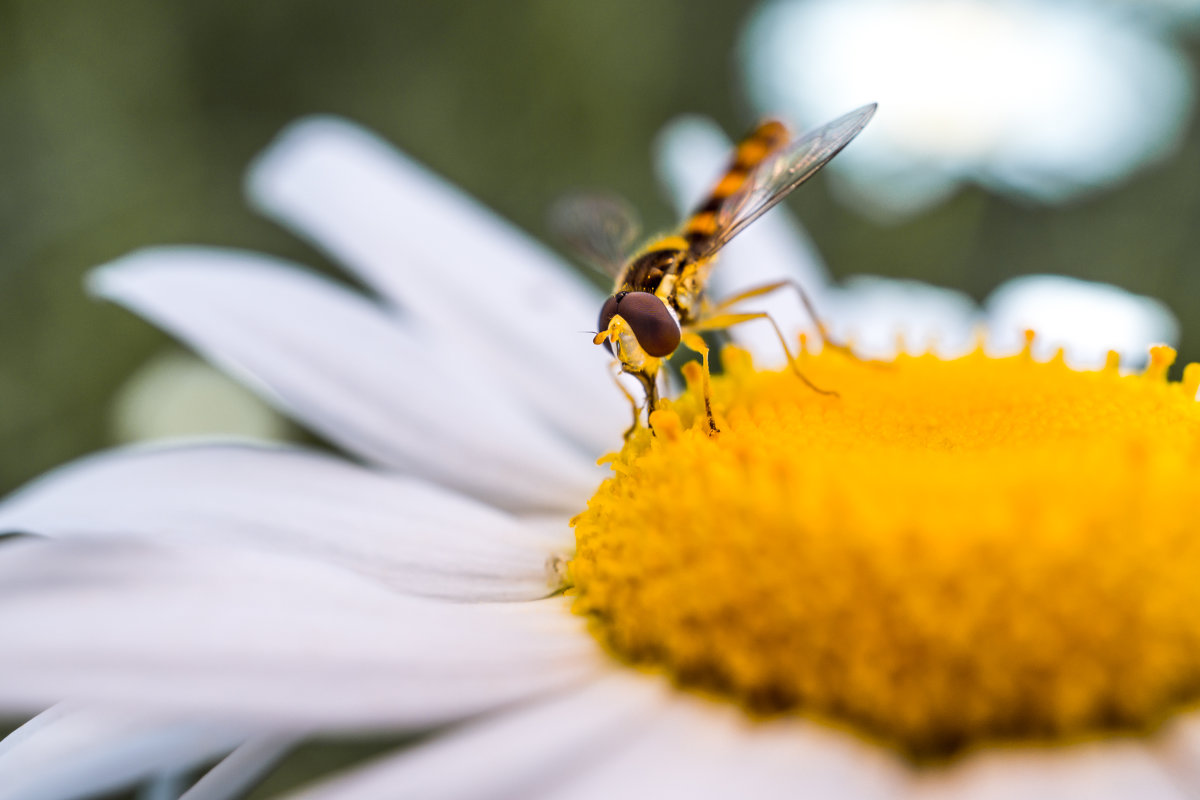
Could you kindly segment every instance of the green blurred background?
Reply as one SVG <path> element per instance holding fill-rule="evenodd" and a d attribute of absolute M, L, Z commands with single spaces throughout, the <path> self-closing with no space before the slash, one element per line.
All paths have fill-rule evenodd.
<path fill-rule="evenodd" d="M 194 2 L 0 0 L 0 492 L 56 464 L 110 443 L 109 402 L 115 390 L 146 358 L 171 346 L 165 337 L 127 313 L 85 298 L 80 279 L 90 267 L 147 244 L 199 242 L 261 250 L 331 270 L 318 254 L 248 210 L 240 192 L 243 168 L 286 122 L 312 112 L 334 112 L 364 123 L 539 237 L 545 237 L 544 211 L 560 193 L 578 186 L 607 186 L 633 199 L 652 227 L 672 222 L 651 173 L 650 146 L 660 126 L 682 111 L 710 115 L 732 132 L 741 132 L 755 117 L 741 94 L 732 50 L 753 2 L 698 3 L 666 0 L 464 2 Z M 1012 275 L 1049 271 L 1109 282 L 1166 300 L 1184 324 L 1183 359 L 1200 359 L 1200 287 L 1200 136 L 1192 126 L 1179 153 L 1113 189 L 1061 207 L 1026 205 L 967 188 L 955 200 L 899 226 L 880 227 L 831 202 L 820 181 L 793 201 L 835 274 L 869 273 L 916 278 L 963 289 L 978 299 Z"/>

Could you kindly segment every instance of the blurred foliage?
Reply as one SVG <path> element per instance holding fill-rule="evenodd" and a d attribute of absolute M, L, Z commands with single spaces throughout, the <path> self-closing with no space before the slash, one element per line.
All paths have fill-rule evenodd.
<path fill-rule="evenodd" d="M 262 800 L 279 797 L 289 793 L 299 791 L 301 787 L 339 772 L 365 766 L 376 758 L 383 760 L 405 746 L 416 743 L 412 738 L 350 738 L 335 739 L 325 738 L 307 742 L 294 749 L 248 793 L 246 800 Z"/>
<path fill-rule="evenodd" d="M 168 4 L 149 0 L 0 0 L 0 453 L 0 492 L 58 463 L 108 443 L 107 400 L 128 374 L 167 341 L 147 324 L 85 297 L 81 280 L 88 268 L 147 244 L 195 242 L 268 251 L 332 271 L 319 255 L 248 210 L 240 193 L 243 168 L 288 121 L 311 112 L 331 112 L 357 119 L 537 235 L 544 236 L 543 212 L 558 194 L 577 185 L 609 187 L 634 199 L 654 226 L 671 222 L 652 179 L 649 147 L 658 128 L 681 111 L 709 114 L 735 133 L 752 121 L 738 92 L 732 49 L 750 1 L 701 4 L 673 0 L 562 3 L 551 0 L 474 3 L 193 0 Z M 1200 247 L 1200 139 L 1194 131 L 1179 155 L 1113 191 L 1061 208 L 1026 207 L 973 189 L 912 223 L 883 229 L 832 203 L 819 185 L 794 201 L 836 275 L 865 272 L 916 278 L 964 289 L 979 299 L 1007 276 L 1053 271 L 1111 282 L 1165 299 L 1185 323 L 1184 357 L 1200 358 L 1200 325 L 1188 325 L 1200 304 L 1200 274 L 1194 267 Z"/>

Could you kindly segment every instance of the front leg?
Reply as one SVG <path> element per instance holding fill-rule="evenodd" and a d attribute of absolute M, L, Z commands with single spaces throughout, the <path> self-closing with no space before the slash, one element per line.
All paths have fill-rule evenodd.
<path fill-rule="evenodd" d="M 642 386 L 645 396 L 645 404 L 648 427 L 650 415 L 657 407 L 659 403 L 659 396 L 657 386 L 657 369 L 634 370 L 622 365 L 619 360 L 615 364 L 614 380 L 621 392 L 629 402 L 632 410 L 633 421 L 630 427 L 623 433 L 623 437 L 627 442 L 641 426 L 641 406 L 633 395 L 619 379 L 621 373 L 629 374 L 636 378 Z"/>
<path fill-rule="evenodd" d="M 708 424 L 708 432 L 711 437 L 720 432 L 716 424 L 712 410 L 709 359 L 709 349 L 703 338 L 696 333 L 685 333 L 682 337 L 682 343 L 690 349 L 700 354 L 702 363 L 702 374 L 701 383 L 704 406 Z"/>
<path fill-rule="evenodd" d="M 624 431 L 623 438 L 626 442 L 636 432 L 640 425 L 640 417 L 641 407 L 635 397 L 625 386 L 620 379 L 623 369 L 620 361 L 617 360 L 612 363 L 614 368 L 612 375 L 613 379 L 619 390 L 629 403 L 631 407 L 633 420 L 631 426 Z"/>

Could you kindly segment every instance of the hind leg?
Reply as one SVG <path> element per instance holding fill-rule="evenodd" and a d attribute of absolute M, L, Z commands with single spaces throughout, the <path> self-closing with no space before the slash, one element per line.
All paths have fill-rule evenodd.
<path fill-rule="evenodd" d="M 712 315 L 724 315 L 734 306 L 745 300 L 769 294 L 781 289 L 790 288 L 796 292 L 808 315 L 816 326 L 823 344 L 855 360 L 860 360 L 849 347 L 834 339 L 818 314 L 815 305 L 807 293 L 797 281 L 790 279 L 785 279 L 748 288 L 731 296 L 724 298 L 708 312 Z M 780 329 L 776 326 L 777 334 Z"/>
<path fill-rule="evenodd" d="M 791 353 L 781 329 L 772 317 L 765 312 L 748 312 L 744 313 L 726 313 L 707 316 L 688 329 L 696 331 L 728 329 L 734 325 L 758 319 L 765 319 L 771 324 L 786 356 L 789 365 L 796 376 L 807 386 L 818 394 L 834 396 L 839 396 L 836 391 L 821 388 L 812 382 L 800 369 L 796 359 Z M 707 360 L 705 363 L 707 376 Z"/>

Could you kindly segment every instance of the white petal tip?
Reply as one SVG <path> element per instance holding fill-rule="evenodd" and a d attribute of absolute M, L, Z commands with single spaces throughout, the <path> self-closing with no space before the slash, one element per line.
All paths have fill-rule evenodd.
<path fill-rule="evenodd" d="M 256 208 L 269 212 L 277 206 L 280 193 L 290 185 L 293 175 L 305 171 L 296 167 L 345 149 L 387 149 L 387 145 L 368 131 L 345 119 L 330 115 L 317 115 L 299 119 L 286 126 L 251 164 L 246 173 L 245 190 L 250 203 Z"/>
<path fill-rule="evenodd" d="M 162 261 L 190 248 L 182 247 L 149 247 L 136 250 L 114 260 L 93 268 L 85 277 L 84 286 L 89 295 L 100 299 L 113 300 L 120 292 L 120 288 L 130 274 L 141 273 L 158 266 Z"/>
<path fill-rule="evenodd" d="M 94 268 L 84 277 L 85 290 L 93 297 L 120 302 L 132 280 L 169 269 L 193 268 L 198 267 L 204 269 L 231 267 L 246 269 L 251 262 L 264 264 L 273 261 L 267 257 L 234 249 L 197 245 L 169 245 L 142 248 Z"/>

